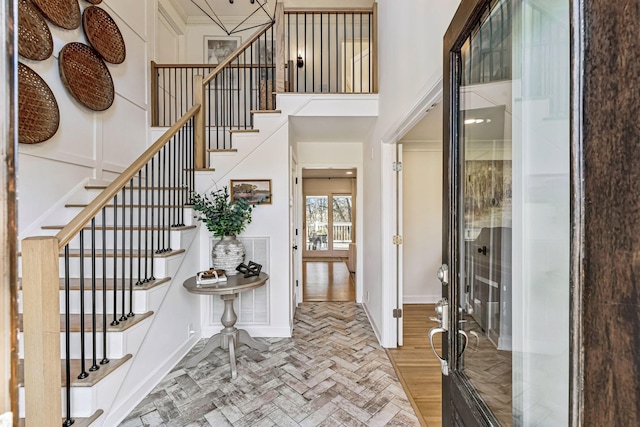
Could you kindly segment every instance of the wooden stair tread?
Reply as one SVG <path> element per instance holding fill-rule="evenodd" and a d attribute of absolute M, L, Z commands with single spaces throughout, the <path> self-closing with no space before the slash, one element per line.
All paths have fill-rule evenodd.
<path fill-rule="evenodd" d="M 182 225 L 178 226 L 170 226 L 171 230 L 184 230 L 197 228 L 197 225 Z M 46 230 L 56 230 L 63 229 L 66 225 L 48 225 L 46 226 L 42 226 L 41 229 Z M 144 227 L 132 226 L 127 226 L 123 229 L 128 230 L 134 230 L 145 229 Z M 162 228 L 156 226 L 152 227 L 146 227 L 146 229 L 153 230 L 163 230 Z M 95 228 L 96 231 L 100 231 L 104 228 L 100 225 L 96 225 Z M 108 226 L 103 229 L 112 231 L 114 230 L 114 226 Z M 82 229 L 85 230 L 91 230 L 91 226 L 87 226 Z M 122 230 L 124 227 L 118 225 L 117 230 Z M 185 207 L 189 207 L 192 205 L 185 205 Z"/>
<path fill-rule="evenodd" d="M 259 129 L 230 129 L 229 132 L 232 133 L 258 133 L 259 131 Z"/>
<path fill-rule="evenodd" d="M 188 168 L 184 169 L 187 171 L 191 171 L 202 172 L 202 171 L 211 172 L 215 171 L 215 168 L 209 168 L 205 167 L 205 168 Z"/>
<path fill-rule="evenodd" d="M 125 206 L 127 208 L 149 208 L 153 207 L 154 209 L 163 208 L 178 208 L 182 206 L 178 205 L 164 205 L 154 204 L 152 207 L 151 204 L 132 204 L 126 203 Z M 88 206 L 88 203 L 68 203 L 63 206 L 66 208 L 84 208 Z M 106 208 L 112 208 L 115 206 L 112 204 L 107 204 L 103 206 Z M 119 202 L 117 206 L 118 211 L 120 211 L 123 205 Z M 155 200 L 156 203 L 159 200 Z"/>
<path fill-rule="evenodd" d="M 237 149 L 207 149 L 208 152 L 217 153 L 224 153 L 222 152 L 230 153 L 234 153 L 238 151 Z"/>
<path fill-rule="evenodd" d="M 128 250 L 123 251 L 119 250 L 117 254 L 119 258 L 122 257 L 128 258 L 129 257 L 142 257 L 146 256 L 151 258 L 152 254 L 151 250 L 145 251 L 135 250 L 132 252 Z M 153 258 L 167 258 L 179 254 L 184 253 L 186 249 L 178 249 L 159 253 L 153 253 Z M 80 258 L 80 249 L 70 249 L 69 254 L 70 258 Z M 86 249 L 84 252 L 85 259 L 91 259 L 92 254 L 90 249 Z M 113 258 L 115 254 L 113 250 L 107 250 L 105 257 L 108 258 Z M 95 258 L 102 258 L 103 254 L 101 249 L 97 249 L 95 252 Z M 64 250 L 59 253 L 59 257 L 64 257 Z M 18 251 L 19 258 L 23 254 Z"/>
<path fill-rule="evenodd" d="M 281 110 L 277 109 L 273 110 L 251 110 L 250 113 L 255 114 L 259 114 L 276 113 L 281 113 Z"/>
<path fill-rule="evenodd" d="M 170 276 L 164 278 L 160 278 L 143 283 L 139 285 L 134 284 L 133 289 L 135 291 L 143 291 L 148 290 L 167 282 L 171 280 Z M 96 278 L 96 291 L 102 291 L 103 287 L 103 283 L 106 284 L 106 290 L 114 290 L 115 280 L 111 278 L 104 280 L 101 278 Z M 80 278 L 71 278 L 69 282 L 69 289 L 75 291 L 80 290 Z M 85 291 L 91 291 L 91 279 L 87 278 L 85 280 Z M 65 290 L 65 279 L 61 278 L 59 280 L 59 290 Z M 127 278 L 125 281 L 125 285 L 128 293 L 129 282 Z M 21 277 L 18 281 L 18 289 L 21 289 Z M 121 290 L 121 287 L 117 289 Z"/>
<path fill-rule="evenodd" d="M 102 409 L 100 409 L 90 416 L 92 417 L 84 418 L 74 418 L 73 427 L 88 427 L 98 419 L 104 412 Z M 19 427 L 26 427 L 25 419 L 21 418 L 19 421 Z M 65 419 L 61 419 L 61 423 L 65 421 Z"/>
<path fill-rule="evenodd" d="M 128 186 L 123 187 L 128 190 L 132 188 L 132 189 L 136 190 L 140 189 L 141 190 L 168 190 L 166 191 L 173 190 L 188 190 L 184 187 L 169 187 L 165 186 L 159 187 L 153 187 L 148 188 L 144 186 L 141 187 L 136 185 L 132 187 Z M 84 188 L 88 190 L 104 190 L 109 186 L 105 185 L 86 185 Z"/>
<path fill-rule="evenodd" d="M 132 358 L 132 354 L 128 354 L 119 359 L 109 359 L 109 363 L 104 364 L 100 364 L 100 358 L 97 359 L 99 369 L 90 373 L 89 369 L 93 363 L 91 359 L 85 359 L 85 369 L 89 375 L 83 379 L 78 379 L 77 376 L 81 371 L 81 359 L 70 359 L 71 387 L 92 387 L 107 376 Z M 20 359 L 18 366 L 18 386 L 24 386 L 24 361 Z M 66 387 L 65 360 L 61 360 L 61 387 Z"/>
<path fill-rule="evenodd" d="M 148 312 L 136 315 L 124 321 L 119 321 L 118 325 L 112 325 L 110 324 L 113 319 L 113 315 L 107 315 L 107 332 L 121 332 L 126 330 L 148 318 L 153 315 L 153 311 L 148 311 Z M 70 314 L 70 327 L 69 332 L 81 332 L 80 323 L 80 314 Z M 91 332 L 92 318 L 91 314 L 84 314 L 85 332 Z M 98 332 L 102 331 L 103 314 L 96 314 L 96 323 L 98 327 Z M 64 315 L 60 315 L 60 328 L 61 332 L 65 332 L 65 319 Z M 23 315 L 19 313 L 18 320 L 18 327 L 21 332 L 23 329 Z M 117 315 L 118 320 L 121 313 Z"/>

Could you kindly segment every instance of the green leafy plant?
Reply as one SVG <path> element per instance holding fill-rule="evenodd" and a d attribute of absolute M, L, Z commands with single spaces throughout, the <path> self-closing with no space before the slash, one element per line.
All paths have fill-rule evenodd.
<path fill-rule="evenodd" d="M 198 214 L 194 217 L 204 223 L 209 231 L 216 237 L 231 236 L 235 236 L 241 233 L 251 221 L 252 207 L 246 200 L 239 199 L 234 203 L 231 202 L 227 185 L 222 188 L 203 195 L 193 192 L 192 197 L 193 208 Z"/>

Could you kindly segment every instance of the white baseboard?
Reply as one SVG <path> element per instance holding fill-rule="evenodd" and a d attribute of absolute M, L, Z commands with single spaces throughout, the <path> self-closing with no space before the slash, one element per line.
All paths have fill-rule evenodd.
<path fill-rule="evenodd" d="M 382 344 L 381 335 L 379 331 L 376 327 L 369 312 L 368 308 L 366 304 L 361 304 L 364 310 L 368 320 L 380 345 L 382 346 Z"/>
<path fill-rule="evenodd" d="M 443 297 L 441 295 L 403 295 L 403 304 L 434 304 Z"/>
<path fill-rule="evenodd" d="M 190 338 L 160 365 L 153 372 L 149 374 L 146 380 L 140 383 L 139 387 L 133 390 L 124 398 L 118 397 L 120 402 L 118 407 L 113 406 L 104 419 L 102 424 L 97 424 L 106 427 L 119 425 L 125 418 L 155 387 L 192 348 L 198 341 L 202 337 L 195 335 Z M 113 404 L 118 406 L 118 401 Z"/>

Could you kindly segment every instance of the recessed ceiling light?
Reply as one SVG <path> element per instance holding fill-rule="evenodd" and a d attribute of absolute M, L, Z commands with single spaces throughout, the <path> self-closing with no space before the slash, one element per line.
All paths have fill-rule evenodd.
<path fill-rule="evenodd" d="M 347 171 L 346 173 L 347 175 L 351 175 L 354 173 L 351 171 Z"/>

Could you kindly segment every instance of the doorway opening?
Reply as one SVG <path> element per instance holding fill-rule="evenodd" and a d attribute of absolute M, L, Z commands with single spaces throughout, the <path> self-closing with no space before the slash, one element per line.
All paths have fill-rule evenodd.
<path fill-rule="evenodd" d="M 325 302 L 356 301 L 355 271 L 356 271 L 355 222 L 357 173 L 355 167 L 346 169 L 302 169 L 302 194 L 304 206 L 303 231 L 303 301 Z"/>

